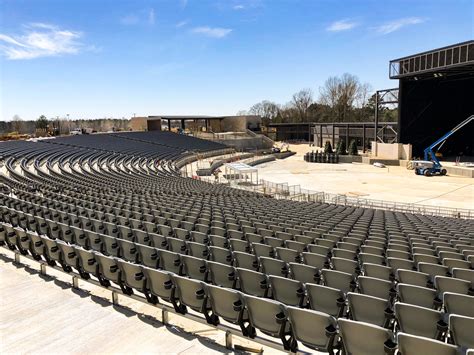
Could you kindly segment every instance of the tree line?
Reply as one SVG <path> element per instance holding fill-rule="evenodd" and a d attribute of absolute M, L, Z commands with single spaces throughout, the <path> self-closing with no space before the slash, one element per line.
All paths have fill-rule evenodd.
<path fill-rule="evenodd" d="M 370 84 L 360 82 L 357 76 L 346 73 L 340 77 L 334 76 L 327 79 L 323 86 L 319 88 L 319 96 L 315 100 L 313 91 L 308 88 L 303 89 L 294 94 L 289 102 L 285 104 L 279 104 L 267 99 L 255 104 L 247 111 L 238 111 L 239 115 L 248 114 L 262 116 L 264 126 L 269 123 L 326 122 L 370 122 L 374 120 L 376 94 L 371 94 L 372 90 Z M 388 107 L 383 105 L 379 107 L 379 118 L 380 122 L 396 121 L 398 113 L 396 107 Z"/>
<path fill-rule="evenodd" d="M 80 129 L 90 129 L 97 132 L 105 132 L 114 130 L 118 130 L 122 131 L 126 130 L 130 130 L 130 119 L 117 119 L 111 118 L 70 120 L 58 118 L 48 119 L 46 116 L 42 115 L 36 120 L 23 120 L 19 115 L 14 115 L 11 121 L 0 121 L 0 134 L 5 134 L 14 132 L 20 134 L 35 134 L 38 130 L 48 132 L 53 132 L 56 134 L 67 134 L 71 130 L 79 128 Z"/>

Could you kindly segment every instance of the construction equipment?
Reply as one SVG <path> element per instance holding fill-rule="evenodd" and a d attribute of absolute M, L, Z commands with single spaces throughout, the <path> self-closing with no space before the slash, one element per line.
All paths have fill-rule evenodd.
<path fill-rule="evenodd" d="M 474 120 L 474 115 L 472 115 L 459 124 L 450 131 L 437 140 L 432 144 L 424 150 L 424 160 L 413 161 L 412 163 L 414 167 L 415 174 L 420 175 L 428 176 L 437 175 L 446 175 L 447 171 L 442 166 L 436 154 L 433 150 L 437 147 L 437 151 L 442 147 L 448 138 L 463 127 L 469 123 Z"/>

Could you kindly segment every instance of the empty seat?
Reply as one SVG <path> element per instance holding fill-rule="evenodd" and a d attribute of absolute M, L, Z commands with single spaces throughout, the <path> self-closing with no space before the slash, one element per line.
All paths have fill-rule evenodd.
<path fill-rule="evenodd" d="M 280 338 L 281 341 L 285 350 L 290 350 L 293 341 L 290 324 L 284 312 L 284 308 L 282 304 L 275 301 L 247 295 L 242 295 L 242 300 L 248 311 L 250 323 L 253 327 L 259 330 L 263 333 L 270 336 Z"/>
<path fill-rule="evenodd" d="M 236 285 L 237 276 L 234 267 L 229 265 L 219 263 L 210 261 L 207 262 L 208 272 L 208 278 L 213 284 L 218 286 L 230 288 L 234 288 Z"/>
<path fill-rule="evenodd" d="M 207 279 L 207 268 L 206 261 L 202 259 L 187 255 L 182 255 L 180 258 L 183 266 L 182 271 L 185 275 L 189 277 L 197 280 L 204 281 Z"/>
<path fill-rule="evenodd" d="M 289 271 L 287 263 L 281 260 L 270 258 L 265 257 L 261 257 L 259 258 L 261 263 L 262 269 L 261 271 L 267 274 L 268 275 L 273 275 L 286 277 L 287 276 Z"/>
<path fill-rule="evenodd" d="M 474 296 L 470 296 L 453 293 L 445 292 L 443 298 L 443 302 L 447 313 L 461 315 L 469 317 L 474 317 Z"/>
<path fill-rule="evenodd" d="M 341 290 L 345 294 L 349 292 L 355 290 L 356 284 L 354 280 L 354 276 L 351 274 L 333 270 L 323 269 L 322 274 L 324 285 Z"/>
<path fill-rule="evenodd" d="M 374 355 L 386 355 L 385 348 L 388 347 L 395 349 L 396 345 L 391 341 L 392 334 L 388 329 L 367 323 L 344 319 L 339 319 L 338 321 L 341 337 L 346 354 L 361 355 L 369 354 Z"/>
<path fill-rule="evenodd" d="M 398 342 L 398 349 L 401 354 L 419 354 L 442 355 L 457 355 L 457 347 L 440 341 L 429 339 L 424 337 L 407 334 L 399 332 L 397 336 Z"/>
<path fill-rule="evenodd" d="M 351 316 L 353 320 L 369 323 L 382 327 L 387 327 L 393 317 L 393 312 L 390 308 L 390 304 L 388 300 L 366 295 L 349 292 L 347 297 Z"/>
<path fill-rule="evenodd" d="M 438 311 L 413 305 L 397 302 L 394 306 L 394 310 L 398 325 L 401 331 L 409 334 L 421 336 L 433 339 L 441 339 L 447 329 L 447 324 L 442 319 L 442 313 Z"/>
<path fill-rule="evenodd" d="M 410 304 L 432 309 L 440 306 L 436 299 L 437 294 L 435 290 L 429 288 L 413 285 L 399 283 L 397 286 L 397 293 L 400 301 L 404 303 Z"/>
<path fill-rule="evenodd" d="M 239 281 L 241 289 L 245 294 L 247 294 L 259 297 L 266 297 L 268 293 L 269 287 L 267 277 L 266 275 L 262 273 L 240 268 L 236 269 L 238 276 Z"/>
<path fill-rule="evenodd" d="M 452 269 L 453 278 L 465 280 L 471 283 L 471 285 L 474 285 L 474 270 L 469 270 L 456 268 Z"/>
<path fill-rule="evenodd" d="M 146 266 L 153 268 L 157 268 L 159 262 L 158 253 L 156 249 L 148 246 L 137 244 L 137 248 L 138 250 L 140 263 Z"/>
<path fill-rule="evenodd" d="M 434 280 L 434 285 L 438 292 L 438 297 L 442 300 L 444 292 L 456 293 L 463 294 L 469 294 L 474 295 L 474 291 L 471 287 L 471 283 L 465 280 L 458 279 L 450 277 L 436 276 Z"/>
<path fill-rule="evenodd" d="M 358 277 L 359 288 L 361 293 L 388 300 L 393 298 L 397 294 L 393 287 L 393 283 L 391 281 L 383 280 L 371 277 L 363 276 Z"/>
<path fill-rule="evenodd" d="M 305 293 L 304 288 L 302 283 L 298 281 L 282 277 L 274 276 L 269 276 L 269 281 L 272 293 L 273 299 L 274 299 L 284 304 L 299 307 L 303 307 L 305 300 Z"/>
<path fill-rule="evenodd" d="M 338 289 L 316 284 L 305 284 L 309 304 L 311 309 L 322 312 L 326 313 L 334 317 L 339 317 L 344 314 L 345 306 L 345 300 L 344 295 L 342 291 Z"/>
<path fill-rule="evenodd" d="M 300 342 L 311 349 L 332 354 L 336 339 L 337 333 L 337 327 L 335 319 L 328 314 L 312 310 L 302 309 L 294 307 L 285 307 L 285 312 L 291 325 L 295 340 L 291 349 L 295 353 L 297 349 L 296 342 Z"/>
<path fill-rule="evenodd" d="M 147 286 L 147 281 L 144 273 L 141 266 L 124 261 L 118 259 L 117 262 L 121 272 L 121 279 L 123 283 L 131 289 L 133 289 L 143 293 L 146 297 L 148 302 L 153 303 L 157 303 L 157 298 L 149 293 Z"/>
<path fill-rule="evenodd" d="M 233 252 L 234 261 L 234 265 L 237 267 L 258 271 L 260 266 L 259 261 L 256 255 L 252 254 L 237 252 Z"/>
<path fill-rule="evenodd" d="M 417 271 L 400 269 L 396 271 L 396 276 L 397 280 L 401 283 L 419 286 L 422 287 L 427 287 L 428 285 L 432 285 L 430 281 L 430 275 L 425 273 L 422 273 Z"/>
<path fill-rule="evenodd" d="M 292 278 L 299 281 L 303 283 L 316 283 L 316 284 L 320 282 L 320 273 L 318 268 L 312 266 L 296 263 L 289 263 L 290 274 Z"/>
<path fill-rule="evenodd" d="M 474 318 L 453 314 L 449 315 L 449 329 L 452 336 L 455 344 L 461 348 L 461 353 L 465 353 L 467 349 L 472 348 L 474 349 L 474 339 L 473 335 L 474 325 Z"/>

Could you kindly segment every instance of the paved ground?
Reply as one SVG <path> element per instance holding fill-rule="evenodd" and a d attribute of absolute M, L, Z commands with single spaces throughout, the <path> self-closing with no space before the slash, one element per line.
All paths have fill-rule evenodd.
<path fill-rule="evenodd" d="M 0 354 L 40 353 L 51 354 L 138 354 L 149 353 L 172 354 L 211 354 L 234 353 L 225 348 L 224 332 L 191 321 L 171 314 L 169 321 L 174 326 L 164 326 L 160 321 L 160 315 L 155 307 L 120 297 L 120 306 L 114 306 L 111 302 L 109 291 L 81 282 L 79 291 L 71 288 L 71 279 L 65 274 L 48 268 L 50 276 L 38 275 L 39 264 L 24 258 L 20 261 L 28 266 L 12 264 L 13 253 L 0 248 Z M 261 349 L 259 345 L 234 337 L 234 343 Z M 275 350 L 264 348 L 266 354 L 283 354 Z"/>
<path fill-rule="evenodd" d="M 329 164 L 307 163 L 303 161 L 303 153 L 312 149 L 305 145 L 292 145 L 291 150 L 297 151 L 297 154 L 284 160 L 267 163 L 259 166 L 259 178 L 278 183 L 286 182 L 290 185 L 301 185 L 302 188 L 331 193 L 338 193 L 350 196 L 389 201 L 416 203 L 438 206 L 474 209 L 474 179 L 455 176 L 435 176 L 428 178 L 421 176 L 417 176 L 412 172 L 403 167 L 392 166 L 385 168 L 377 168 L 367 164 Z"/>

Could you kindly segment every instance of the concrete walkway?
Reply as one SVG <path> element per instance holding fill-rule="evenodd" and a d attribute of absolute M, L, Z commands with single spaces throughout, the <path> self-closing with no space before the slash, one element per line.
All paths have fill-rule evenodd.
<path fill-rule="evenodd" d="M 297 154 L 286 159 L 263 164 L 258 167 L 259 178 L 273 182 L 280 183 L 286 182 L 290 185 L 299 185 L 303 188 L 312 190 L 363 198 L 408 203 L 417 203 L 426 205 L 470 209 L 474 209 L 474 179 L 456 176 L 434 176 L 429 178 L 415 175 L 414 172 L 403 167 L 393 166 L 385 168 L 379 168 L 366 164 L 330 164 L 308 163 L 303 160 L 304 149 L 300 148 Z"/>
<path fill-rule="evenodd" d="M 110 292 L 83 282 L 78 290 L 71 288 L 70 279 L 67 275 L 48 268 L 48 276 L 38 275 L 39 264 L 23 258 L 20 265 L 12 263 L 13 254 L 1 248 L 0 256 L 0 354 L 44 353 L 51 354 L 139 354 L 147 353 L 174 354 L 211 354 L 234 353 L 221 345 L 225 344 L 225 333 L 174 315 L 170 315 L 170 322 L 174 326 L 165 326 L 157 320 L 161 318 L 156 308 L 131 300 L 120 298 L 120 306 L 114 306 L 110 300 Z M 252 344 L 244 339 L 234 338 L 235 343 L 260 348 L 258 344 Z M 265 349 L 265 354 L 282 353 L 271 349 Z"/>

